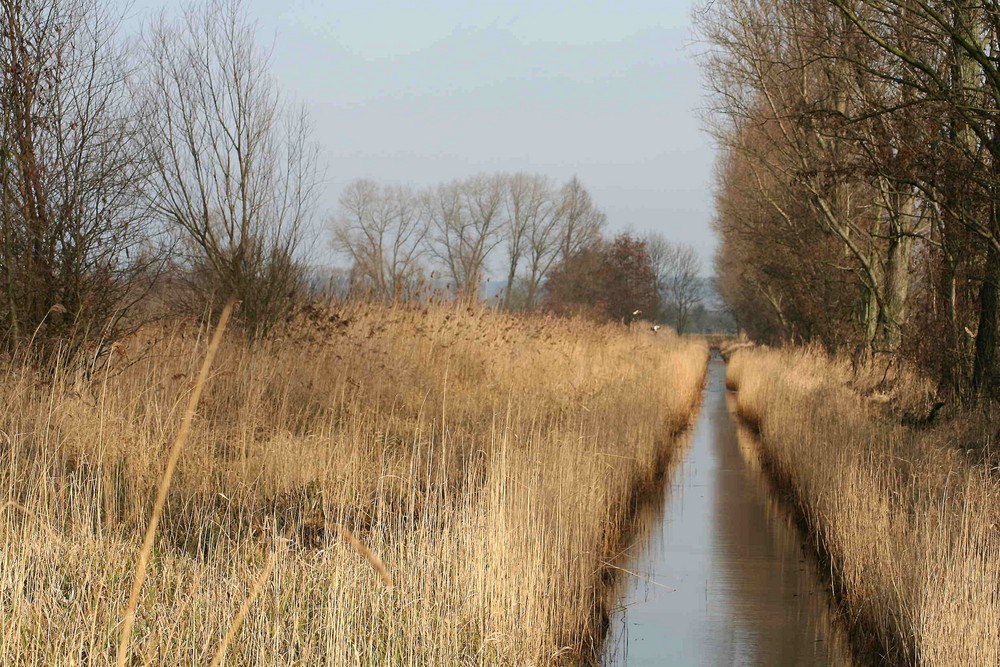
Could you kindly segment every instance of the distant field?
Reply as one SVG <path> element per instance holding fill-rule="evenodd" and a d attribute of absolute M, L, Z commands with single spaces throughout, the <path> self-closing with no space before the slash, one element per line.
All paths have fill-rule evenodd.
<path fill-rule="evenodd" d="M 707 355 L 703 342 L 571 320 L 509 317 L 491 310 L 442 305 L 425 307 L 349 307 L 340 311 L 311 310 L 272 340 L 250 348 L 235 333 L 224 338 L 168 495 L 129 645 L 132 664 L 208 664 L 226 642 L 228 664 L 539 664 L 592 662 L 601 641 L 605 576 L 629 519 L 634 494 L 651 480 L 698 401 Z M 117 351 L 103 375 L 88 380 L 65 367 L 45 379 L 25 367 L 4 363 L 0 384 L 0 574 L 0 664 L 107 665 L 114 657 L 142 534 L 210 332 L 177 322 L 148 329 Z"/>

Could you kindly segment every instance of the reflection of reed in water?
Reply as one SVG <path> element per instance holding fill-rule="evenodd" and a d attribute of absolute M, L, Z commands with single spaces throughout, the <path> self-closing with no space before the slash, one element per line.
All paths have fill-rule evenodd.
<path fill-rule="evenodd" d="M 756 498 L 763 510 L 764 526 L 754 526 L 747 513 L 735 512 L 722 513 L 720 520 L 732 523 L 731 530 L 753 530 L 759 528 L 772 537 L 773 551 L 789 563 L 782 571 L 785 581 L 779 582 L 760 574 L 750 557 L 739 557 L 737 550 L 720 548 L 718 554 L 729 561 L 725 568 L 734 574 L 731 584 L 740 591 L 736 598 L 754 600 L 773 593 L 770 589 L 776 586 L 800 590 L 789 603 L 800 622 L 809 624 L 808 633 L 785 633 L 783 619 L 776 619 L 774 630 L 783 646 L 782 664 L 803 664 L 803 655 L 812 654 L 817 661 L 832 665 L 852 665 L 859 662 L 852 656 L 849 638 L 843 626 L 842 615 L 837 608 L 814 553 L 805 547 L 805 536 L 796 524 L 793 510 L 767 477 L 762 458 L 761 444 L 755 433 L 735 415 L 735 396 L 727 395 L 727 408 L 736 425 L 736 447 L 730 450 L 739 453 L 747 481 L 757 492 Z M 797 635 L 804 641 L 812 641 L 811 645 L 789 643 Z M 758 615 L 754 622 L 756 626 L 766 625 Z"/>
<path fill-rule="evenodd" d="M 655 556 L 662 548 L 662 526 L 666 510 L 674 489 L 667 489 L 677 464 L 685 459 L 691 440 L 690 431 L 683 431 L 673 443 L 671 453 L 655 483 L 638 496 L 631 522 L 624 532 L 626 545 L 607 566 L 613 582 L 604 589 L 604 605 L 608 612 L 608 625 L 602 664 L 624 664 L 627 648 L 627 613 L 629 604 L 627 600 L 637 584 L 645 591 L 643 597 L 632 604 L 642 603 L 662 594 L 669 594 L 673 589 L 668 582 L 658 580 L 654 567 L 658 560 Z"/>
<path fill-rule="evenodd" d="M 736 410 L 736 400 L 733 394 L 726 395 L 727 409 L 736 425 L 738 450 L 747 469 L 753 473 L 755 482 L 763 483 L 769 489 L 769 484 L 763 476 L 763 464 L 761 458 L 760 444 L 752 430 L 738 417 Z M 769 493 L 768 498 L 774 495 Z"/>

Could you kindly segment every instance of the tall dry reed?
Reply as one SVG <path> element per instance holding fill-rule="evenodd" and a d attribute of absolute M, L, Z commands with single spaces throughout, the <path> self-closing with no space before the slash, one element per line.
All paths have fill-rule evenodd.
<path fill-rule="evenodd" d="M 428 307 L 352 307 L 306 312 L 276 339 L 251 346 L 234 336 L 224 339 L 175 473 L 137 604 L 130 651 L 135 664 L 207 664 L 224 652 L 226 664 L 574 664 L 594 659 L 601 632 L 603 564 L 616 551 L 638 487 L 655 477 L 657 467 L 695 407 L 707 356 L 704 344 L 580 321 L 511 317 L 485 309 L 436 304 Z M 207 332 L 191 323 L 176 323 L 141 332 L 96 379 L 63 369 L 50 378 L 10 361 L 0 374 L 0 581 L 0 664 L 112 665 L 139 547 L 174 438 L 207 346 Z"/>
<path fill-rule="evenodd" d="M 977 457 L 971 458 L 952 440 L 952 427 L 917 430 L 902 426 L 880 398 L 858 390 L 857 373 L 845 363 L 808 350 L 774 351 L 743 349 L 732 354 L 727 379 L 738 391 L 739 413 L 760 431 L 765 460 L 772 474 L 792 493 L 819 547 L 828 560 L 831 577 L 856 640 L 867 647 L 869 657 L 895 664 L 962 665 L 997 665 L 1000 656 L 1000 477 Z"/>

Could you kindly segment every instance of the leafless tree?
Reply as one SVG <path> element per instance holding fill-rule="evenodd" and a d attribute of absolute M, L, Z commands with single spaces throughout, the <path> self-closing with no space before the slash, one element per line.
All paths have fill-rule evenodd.
<path fill-rule="evenodd" d="M 918 193 L 905 171 L 879 169 L 884 155 L 906 156 L 899 131 L 913 123 L 894 124 L 881 114 L 868 114 L 874 102 L 883 107 L 907 108 L 907 101 L 897 87 L 872 86 L 860 62 L 878 58 L 843 17 L 822 2 L 797 3 L 786 0 L 730 0 L 713 5 L 703 18 L 702 27 L 712 46 L 705 67 L 714 88 L 719 112 L 730 121 L 719 137 L 726 150 L 742 153 L 758 173 L 760 180 L 788 190 L 779 196 L 770 193 L 771 201 L 789 226 L 805 222 L 791 219 L 779 202 L 802 198 L 812 209 L 805 223 L 816 225 L 841 242 L 846 260 L 838 263 L 853 275 L 864 298 L 864 350 L 895 350 L 900 344 L 900 331 L 906 319 L 906 288 L 916 238 L 923 236 L 928 226 L 917 202 Z"/>
<path fill-rule="evenodd" d="M 31 341 L 44 358 L 54 353 L 71 356 L 88 339 L 109 343 L 126 331 L 126 315 L 143 291 L 139 279 L 148 275 L 147 213 L 140 196 L 146 163 L 143 147 L 137 140 L 137 116 L 127 92 L 128 71 L 123 48 L 116 41 L 121 18 L 97 0 L 0 0 L 0 278 L 3 282 L 0 309 L 8 334 L 4 344 L 16 346 Z"/>
<path fill-rule="evenodd" d="M 606 214 L 595 206 L 589 193 L 575 175 L 562 189 L 561 196 L 560 227 L 560 262 L 567 262 L 569 258 L 600 238 L 606 223 Z"/>
<path fill-rule="evenodd" d="M 302 270 L 297 258 L 305 227 L 314 213 L 318 176 L 316 147 L 310 142 L 310 126 L 305 113 L 282 102 L 271 76 L 268 56 L 257 44 L 254 26 L 247 20 L 240 0 L 208 0 L 206 4 L 189 8 L 174 22 L 162 17 L 151 26 L 146 43 L 148 85 L 144 87 L 145 125 L 152 150 L 153 177 L 150 184 L 154 208 L 178 239 L 195 300 L 200 304 L 232 298 L 242 300 L 241 317 L 249 330 L 262 334 L 283 314 L 302 285 Z"/>
<path fill-rule="evenodd" d="M 506 188 L 504 201 L 506 226 L 504 233 L 507 255 L 507 286 L 504 298 L 504 307 L 509 309 L 513 306 L 515 297 L 521 295 L 521 306 L 530 309 L 535 306 L 540 285 L 556 256 L 558 239 L 557 234 L 560 217 L 560 208 L 550 180 L 542 175 L 519 173 L 505 177 Z M 522 261 L 526 263 L 526 273 L 522 279 L 520 271 Z"/>
<path fill-rule="evenodd" d="M 426 252 L 425 239 L 428 232 L 427 210 L 413 191 L 405 187 L 382 186 L 370 180 L 359 180 L 348 186 L 340 198 L 340 210 L 333 222 L 334 241 L 337 249 L 351 258 L 354 286 L 377 298 L 388 300 L 408 299 L 418 286 L 423 270 L 421 261 Z"/>
<path fill-rule="evenodd" d="M 684 333 L 690 323 L 691 311 L 703 300 L 703 284 L 700 275 L 702 268 L 701 260 L 693 248 L 686 245 L 670 243 L 661 233 L 648 233 L 644 239 L 656 277 L 658 289 L 667 315 L 671 322 L 679 333 Z"/>
<path fill-rule="evenodd" d="M 882 56 L 876 63 L 863 63 L 848 53 L 842 59 L 863 70 L 868 78 L 902 91 L 909 105 L 928 109 L 937 132 L 931 135 L 939 148 L 926 158 L 937 168 L 920 171 L 913 180 L 922 197 L 939 209 L 943 217 L 940 242 L 951 265 L 955 251 L 968 253 L 968 249 L 956 248 L 952 228 L 962 226 L 970 233 L 973 244 L 984 247 L 985 259 L 978 299 L 978 316 L 971 382 L 976 391 L 999 390 L 1000 296 L 1000 155 L 1000 72 L 996 65 L 996 49 L 1000 39 L 1000 6 L 993 2 L 915 0 L 829 0 L 843 18 Z M 952 286 L 944 289 L 951 317 L 949 333 L 953 337 L 958 330 Z M 969 206 L 968 191 L 980 188 L 989 204 L 985 207 Z M 900 108 L 877 110 L 891 116 L 900 116 Z M 947 279 L 954 285 L 954 269 L 949 267 Z M 926 150 L 926 144 L 915 148 L 918 154 Z"/>
<path fill-rule="evenodd" d="M 660 296 L 658 292 L 656 275 L 645 242 L 626 232 L 610 240 L 598 240 L 570 257 L 569 262 L 557 264 L 549 274 L 544 291 L 544 307 L 551 312 L 563 315 L 581 315 L 625 323 L 631 323 L 640 315 L 655 313 L 659 306 Z"/>
<path fill-rule="evenodd" d="M 440 262 L 453 283 L 454 290 L 465 299 L 477 299 L 493 251 L 502 240 L 502 232 L 506 224 L 504 217 L 504 179 L 498 175 L 481 175 L 462 181 L 456 181 L 439 187 L 427 196 L 427 208 L 431 226 L 430 245 L 431 251 Z"/>
<path fill-rule="evenodd" d="M 527 232 L 526 239 L 526 267 L 523 280 L 524 288 L 524 305 L 526 309 L 534 309 L 538 307 L 541 288 L 560 256 L 563 209 L 554 201 L 547 214 L 534 219 Z"/>
<path fill-rule="evenodd" d="M 505 308 L 536 308 L 542 283 L 558 258 L 564 239 L 564 200 L 548 178 L 535 174 L 487 174 L 452 182 L 418 194 L 406 188 L 385 186 L 366 179 L 353 182 L 342 194 L 338 214 L 331 220 L 335 247 L 351 259 L 355 288 L 379 298 L 404 299 L 412 297 L 423 276 L 423 261 L 429 255 L 436 259 L 455 292 L 473 298 L 478 295 L 488 268 L 502 245 L 504 251 L 507 286 L 501 302 Z M 579 197 L 590 201 L 585 191 Z M 591 204 L 585 204 L 594 216 Z"/>

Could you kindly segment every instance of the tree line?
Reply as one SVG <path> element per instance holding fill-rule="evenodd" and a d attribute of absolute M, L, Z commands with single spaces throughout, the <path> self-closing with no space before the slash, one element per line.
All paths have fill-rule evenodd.
<path fill-rule="evenodd" d="M 723 151 L 718 170 L 716 226 L 722 242 L 716 259 L 721 291 L 741 325 L 756 339 L 769 342 L 814 341 L 864 357 L 881 356 L 915 363 L 938 380 L 941 391 L 966 397 L 997 392 L 998 296 L 1000 262 L 1000 76 L 995 55 L 1000 44 L 1000 4 L 987 0 L 716 0 L 699 11 L 700 29 L 705 42 L 704 70 L 713 92 L 712 129 Z"/>
<path fill-rule="evenodd" d="M 640 237 L 627 233 L 606 239 L 607 217 L 576 176 L 560 186 L 544 175 L 524 173 L 481 174 L 418 191 L 405 186 L 385 185 L 364 178 L 346 186 L 331 224 L 336 249 L 351 261 L 348 290 L 356 296 L 391 301 L 421 298 L 435 279 L 445 282 L 445 290 L 462 298 L 481 299 L 487 279 L 494 277 L 505 286 L 497 302 L 502 308 L 522 310 L 544 309 L 562 313 L 586 313 L 599 318 L 628 320 L 637 309 L 650 318 L 665 318 L 683 330 L 690 324 L 693 308 L 702 300 L 701 265 L 697 254 L 688 246 L 672 244 L 661 234 L 652 233 Z"/>
<path fill-rule="evenodd" d="M 538 308 L 543 284 L 552 267 L 600 240 L 607 220 L 577 177 L 558 189 L 548 177 L 535 174 L 511 174 L 482 174 L 418 192 L 403 186 L 384 186 L 370 180 L 357 180 L 346 188 L 341 197 L 339 210 L 332 222 L 335 246 L 352 261 L 352 288 L 371 297 L 388 300 L 411 298 L 425 286 L 432 265 L 438 267 L 455 293 L 478 300 L 491 263 L 500 267 L 507 286 L 502 300 L 504 307 Z"/>

